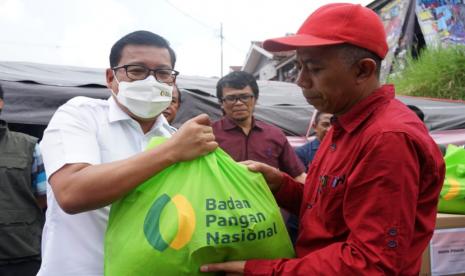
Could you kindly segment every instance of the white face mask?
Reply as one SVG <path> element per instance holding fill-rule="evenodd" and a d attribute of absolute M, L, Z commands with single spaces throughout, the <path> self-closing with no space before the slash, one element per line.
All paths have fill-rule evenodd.
<path fill-rule="evenodd" d="M 160 114 L 169 106 L 172 100 L 172 94 L 173 86 L 159 82 L 151 75 L 143 80 L 139 80 L 131 82 L 122 81 L 120 82 L 115 78 L 119 85 L 119 91 L 117 95 L 112 91 L 112 94 L 117 98 L 118 102 L 127 108 L 130 112 L 139 117 L 147 119 L 154 118 Z"/>

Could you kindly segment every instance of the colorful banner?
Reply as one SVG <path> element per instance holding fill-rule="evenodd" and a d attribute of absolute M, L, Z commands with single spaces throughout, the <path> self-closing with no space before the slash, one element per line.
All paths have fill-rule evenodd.
<path fill-rule="evenodd" d="M 420 26 L 426 42 L 428 46 L 453 43 L 465 44 L 465 7 L 464 0 L 417 0 L 417 6 L 416 11 Z"/>

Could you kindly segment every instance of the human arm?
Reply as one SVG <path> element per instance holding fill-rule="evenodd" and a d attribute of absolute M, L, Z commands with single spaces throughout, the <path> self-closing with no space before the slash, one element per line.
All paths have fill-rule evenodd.
<path fill-rule="evenodd" d="M 294 176 L 294 180 L 303 184 L 305 184 L 305 182 L 307 174 L 303 172 L 304 173 L 302 173 L 299 175 L 295 177 Z"/>
<path fill-rule="evenodd" d="M 286 137 L 285 137 L 283 133 L 283 138 L 284 142 L 282 145 L 282 149 L 279 155 L 278 159 L 279 169 L 285 172 L 294 178 L 297 182 L 305 183 L 306 173 L 307 170 L 306 167 L 290 144 Z"/>
<path fill-rule="evenodd" d="M 348 229 L 347 237 L 299 258 L 294 259 L 262 260 L 247 260 L 244 270 L 244 275 L 317 275 L 321 274 L 334 275 L 377 275 L 384 274 L 393 275 L 418 273 L 420 258 L 434 227 L 436 196 L 439 189 L 432 193 L 420 192 L 420 179 L 424 177 L 423 172 L 440 175 L 442 170 L 434 166 L 426 167 L 420 171 L 421 166 L 431 156 L 420 158 L 422 150 L 405 133 L 386 133 L 373 138 L 353 164 L 357 164 L 348 177 L 343 198 L 343 220 Z M 431 210 L 427 216 L 419 216 L 419 209 Z M 439 187 L 441 183 L 432 183 Z M 421 193 L 423 198 L 419 199 Z"/>
<path fill-rule="evenodd" d="M 306 179 L 307 174 L 306 173 L 304 173 L 308 171 L 309 159 L 314 157 L 311 155 L 310 148 L 311 147 L 310 143 L 307 143 L 294 149 L 295 154 L 304 166 L 305 170 L 303 173 L 293 178 L 295 179 L 295 180 L 304 184 Z"/>
<path fill-rule="evenodd" d="M 247 160 L 239 163 L 246 165 L 250 171 L 262 173 L 271 191 L 274 195 L 277 201 L 279 206 L 297 215 L 299 213 L 300 205 L 302 200 L 303 188 L 303 184 L 297 181 L 290 176 L 267 164 L 251 160 Z"/>
<path fill-rule="evenodd" d="M 36 202 L 40 209 L 45 210 L 47 207 L 46 192 L 47 184 L 44 166 L 41 153 L 40 148 L 37 143 L 34 148 L 31 169 L 31 176 L 32 186 L 36 200 Z"/>
<path fill-rule="evenodd" d="M 172 137 L 162 144 L 150 150 L 145 151 L 123 160 L 102 164 L 93 165 L 85 163 L 66 164 L 49 177 L 49 181 L 59 205 L 67 213 L 78 213 L 103 207 L 120 198 L 150 177 L 177 162 L 190 160 L 214 150 L 217 146 L 209 122 L 208 116 L 204 114 L 196 117 L 185 123 Z"/>
<path fill-rule="evenodd" d="M 295 148 L 295 152 L 298 157 L 306 169 L 307 172 L 308 170 L 309 160 L 311 152 L 310 151 L 310 144 L 309 142 L 305 143 L 305 144 Z"/>
<path fill-rule="evenodd" d="M 36 202 L 40 209 L 42 209 L 44 212 L 47 207 L 47 199 L 46 195 L 37 195 L 36 198 Z"/>
<path fill-rule="evenodd" d="M 246 261 L 232 261 L 230 262 L 211 264 L 207 264 L 203 265 L 200 267 L 200 271 L 205 273 L 210 272 L 224 272 L 228 273 L 225 275 L 230 276 L 239 275 L 243 275 Z"/>

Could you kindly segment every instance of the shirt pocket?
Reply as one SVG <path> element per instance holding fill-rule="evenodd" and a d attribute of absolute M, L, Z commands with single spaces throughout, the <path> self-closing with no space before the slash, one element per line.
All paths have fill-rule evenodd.
<path fill-rule="evenodd" d="M 0 161 L 0 175 L 3 177 L 0 181 L 0 198 L 1 201 L 11 201 L 11 192 L 14 192 L 16 190 L 11 185 L 17 185 L 23 181 L 28 179 L 27 178 L 32 172 L 26 172 L 28 165 L 29 160 L 25 157 L 20 155 L 10 154 L 6 154 L 1 156 Z"/>
<path fill-rule="evenodd" d="M 22 156 L 10 155 L 6 154 L 0 158 L 0 168 L 5 169 L 16 169 L 23 170 L 27 167 L 28 163 L 28 159 Z"/>
<path fill-rule="evenodd" d="M 0 259 L 21 258 L 27 256 L 32 256 L 40 254 L 41 231 L 42 227 L 36 221 L 40 219 L 34 209 L 28 209 L 24 211 L 18 210 L 0 210 L 0 239 L 3 243 L 2 250 L 0 253 Z"/>
<path fill-rule="evenodd" d="M 336 234 L 343 230 L 340 226 L 344 225 L 343 220 L 344 220 L 343 213 L 343 202 L 346 189 L 346 177 L 343 175 L 325 175 L 320 177 L 320 184 L 317 197 L 317 205 L 318 215 L 320 219 L 327 228 L 329 232 Z"/>

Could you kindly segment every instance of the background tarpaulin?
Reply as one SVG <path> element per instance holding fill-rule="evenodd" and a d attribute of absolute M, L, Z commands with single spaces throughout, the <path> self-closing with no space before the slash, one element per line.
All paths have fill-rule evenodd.
<path fill-rule="evenodd" d="M 58 107 L 74 96 L 86 96 L 96 98 L 106 98 L 110 96 L 110 91 L 106 88 L 105 77 L 105 69 L 99 69 L 19 62 L 0 62 L 0 84 L 4 87 L 5 105 L 1 118 L 18 127 L 25 126 L 22 131 L 27 132 L 30 128 L 39 126 L 39 132 L 32 134 L 40 137 L 43 130 Z M 257 118 L 281 128 L 289 136 L 302 136 L 306 134 L 309 122 L 314 111 L 313 107 L 308 105 L 298 86 L 292 83 L 271 81 L 258 81 L 260 93 L 255 113 Z M 177 83 L 182 92 L 182 104 L 174 123 L 177 127 L 193 116 L 203 113 L 209 114 L 214 121 L 222 115 L 216 96 L 216 84 L 219 78 L 211 78 L 179 75 Z M 465 104 L 461 102 L 451 102 L 411 97 L 398 97 L 403 103 L 416 105 L 424 112 L 427 126 L 431 130 L 465 129 Z"/>

